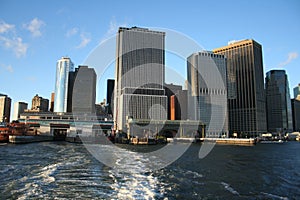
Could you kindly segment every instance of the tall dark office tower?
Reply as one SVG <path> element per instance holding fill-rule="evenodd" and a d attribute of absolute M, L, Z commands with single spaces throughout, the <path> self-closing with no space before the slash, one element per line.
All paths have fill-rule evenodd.
<path fill-rule="evenodd" d="M 285 70 L 272 70 L 266 73 L 265 85 L 266 91 L 266 99 L 267 121 L 267 127 L 269 132 L 276 132 L 281 131 L 292 130 L 292 115 L 289 85 L 287 76 Z"/>
<path fill-rule="evenodd" d="M 0 122 L 8 122 L 6 123 L 10 122 L 11 105 L 11 98 L 4 94 L 0 94 Z"/>
<path fill-rule="evenodd" d="M 67 96 L 67 112 L 72 112 L 73 107 L 72 103 L 73 105 L 73 91 L 76 78 L 78 72 L 78 68 L 76 68 L 75 71 L 70 71 L 68 74 L 68 82 L 67 89 L 68 89 Z"/>
<path fill-rule="evenodd" d="M 226 71 L 226 60 L 224 55 L 219 55 L 209 51 L 203 51 L 201 52 L 194 53 L 187 58 L 187 69 L 188 91 L 189 105 L 189 115 L 192 119 L 201 121 L 206 124 L 206 136 L 217 137 L 221 135 L 228 135 L 227 103 Z"/>
<path fill-rule="evenodd" d="M 229 130 L 232 132 L 242 133 L 252 137 L 259 135 L 259 134 L 267 131 L 265 100 L 264 85 L 263 62 L 262 57 L 262 45 L 251 39 L 235 42 L 228 43 L 228 46 L 223 47 L 213 50 L 214 53 L 225 55 L 227 59 L 227 74 L 228 108 Z"/>
<path fill-rule="evenodd" d="M 165 78 L 165 32 L 153 31 L 148 29 L 135 27 L 129 28 L 124 28 L 120 27 L 118 32 L 117 39 L 117 48 L 115 77 L 114 110 L 115 129 L 123 131 L 126 130 L 126 118 L 141 119 L 150 119 L 163 120 L 167 118 L 167 98 L 163 87 Z"/>
<path fill-rule="evenodd" d="M 113 98 L 114 100 L 113 94 L 114 90 L 115 80 L 111 79 L 108 79 L 107 82 L 107 95 L 106 100 L 108 107 L 108 114 L 112 114 L 113 108 Z"/>
<path fill-rule="evenodd" d="M 299 100 L 295 98 L 291 100 L 292 107 L 292 111 L 293 125 L 293 129 L 294 131 L 298 131 L 299 133 L 300 129 L 300 100 Z"/>
<path fill-rule="evenodd" d="M 92 68 L 88 68 L 88 66 L 79 66 L 79 67 L 75 69 L 75 74 L 76 72 L 73 90 L 72 101 L 72 112 L 76 114 L 86 113 L 88 114 L 95 113 L 95 109 L 96 89 L 96 79 L 97 77 L 94 69 Z"/>

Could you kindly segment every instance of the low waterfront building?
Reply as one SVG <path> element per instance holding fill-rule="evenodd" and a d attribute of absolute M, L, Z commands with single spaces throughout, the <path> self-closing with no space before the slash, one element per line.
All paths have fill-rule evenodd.
<path fill-rule="evenodd" d="M 19 121 L 25 123 L 33 123 L 39 125 L 38 133 L 45 135 L 53 135 L 58 132 L 60 132 L 65 135 L 75 137 L 79 134 L 83 136 L 95 136 L 95 134 L 99 134 L 99 128 L 94 127 L 101 127 L 103 133 L 110 133 L 113 123 L 112 119 L 107 115 L 86 115 L 88 114 L 82 115 L 75 115 L 72 113 L 64 113 L 42 112 L 25 112 L 20 115 Z"/>
<path fill-rule="evenodd" d="M 141 119 L 127 119 L 127 137 L 130 138 L 136 137 L 141 138 L 148 138 L 148 137 L 152 138 L 162 136 L 169 138 L 205 138 L 205 124 L 200 121 L 190 120 L 163 120 Z"/>

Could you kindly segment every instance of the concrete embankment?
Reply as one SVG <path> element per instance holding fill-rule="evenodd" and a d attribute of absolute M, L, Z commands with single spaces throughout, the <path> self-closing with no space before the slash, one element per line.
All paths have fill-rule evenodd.
<path fill-rule="evenodd" d="M 52 141 L 53 141 L 53 136 L 45 135 L 28 136 L 20 136 L 10 135 L 9 137 L 9 141 L 10 143 L 19 144 L 30 143 L 35 142 Z"/>
<path fill-rule="evenodd" d="M 218 144 L 239 145 L 252 145 L 256 144 L 256 140 L 252 138 L 197 138 L 199 139 L 191 138 L 168 138 L 168 142 L 194 142 L 192 143 L 199 142 L 212 142 Z"/>

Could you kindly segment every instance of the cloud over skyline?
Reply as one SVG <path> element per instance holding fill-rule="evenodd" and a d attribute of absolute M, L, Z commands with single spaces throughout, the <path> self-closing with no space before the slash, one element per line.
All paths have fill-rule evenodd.
<path fill-rule="evenodd" d="M 4 46 L 6 48 L 11 50 L 15 53 L 16 57 L 20 58 L 21 57 L 26 55 L 28 47 L 28 44 L 24 43 L 23 42 L 22 38 L 18 37 L 8 38 L 9 37 L 0 36 L 0 45 Z"/>
<path fill-rule="evenodd" d="M 2 68 L 6 71 L 10 73 L 13 73 L 14 71 L 13 67 L 10 65 L 8 65 L 0 64 L 1 68 Z"/>
<path fill-rule="evenodd" d="M 286 60 L 278 65 L 279 68 L 284 67 L 290 63 L 291 62 L 298 57 L 298 53 L 296 52 L 290 52 L 289 54 L 288 52 L 288 56 L 287 60 Z"/>
<path fill-rule="evenodd" d="M 1 20 L 0 23 L 0 33 L 4 33 L 9 32 L 9 31 L 14 30 L 15 26 L 16 25 L 11 24 L 7 24 L 7 23 Z"/>
<path fill-rule="evenodd" d="M 42 34 L 41 30 L 40 30 L 42 26 L 45 26 L 46 25 L 45 22 L 37 18 L 32 19 L 29 23 L 25 24 L 23 24 L 23 26 L 26 30 L 30 31 L 33 37 L 40 37 Z"/>
<path fill-rule="evenodd" d="M 77 34 L 79 30 L 79 29 L 75 27 L 73 28 L 68 30 L 66 34 L 65 35 L 66 37 L 70 37 Z"/>
<path fill-rule="evenodd" d="M 88 35 L 90 34 L 85 33 L 81 33 L 80 35 L 81 41 L 79 45 L 75 47 L 77 48 L 76 49 L 84 48 L 84 47 L 88 45 L 89 42 L 90 44 L 91 39 Z"/>
<path fill-rule="evenodd" d="M 100 43 L 104 42 L 105 40 L 114 35 L 117 33 L 119 27 L 127 27 L 127 23 L 126 22 L 120 23 L 116 21 L 115 17 L 114 17 L 110 20 L 109 25 L 109 26 L 106 32 L 103 37 L 100 41 Z"/>

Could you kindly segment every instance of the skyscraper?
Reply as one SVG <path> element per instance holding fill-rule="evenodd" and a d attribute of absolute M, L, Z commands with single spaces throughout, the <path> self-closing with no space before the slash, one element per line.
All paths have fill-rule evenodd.
<path fill-rule="evenodd" d="M 10 122 L 11 105 L 11 98 L 6 95 L 2 94 L 0 94 L 0 122 Z"/>
<path fill-rule="evenodd" d="M 266 89 L 266 99 L 267 121 L 267 127 L 269 132 L 274 132 L 281 131 L 292 130 L 292 116 L 291 103 L 289 85 L 287 76 L 285 70 L 272 70 L 266 73 L 265 87 Z"/>
<path fill-rule="evenodd" d="M 51 94 L 50 108 L 50 112 L 53 112 L 54 110 L 54 106 L 55 94 L 53 91 Z"/>
<path fill-rule="evenodd" d="M 292 106 L 292 110 L 293 126 L 293 130 L 296 131 L 300 131 L 300 83 L 295 87 L 294 88 L 294 99 L 291 100 Z"/>
<path fill-rule="evenodd" d="M 21 112 L 22 113 L 27 109 L 28 105 L 27 103 L 23 102 L 15 102 L 14 105 L 13 120 L 18 120 L 20 116 Z"/>
<path fill-rule="evenodd" d="M 248 137 L 254 137 L 262 133 L 266 132 L 267 129 L 264 84 L 263 64 L 262 55 L 262 46 L 252 39 L 242 40 L 243 41 L 231 42 L 227 46 L 219 48 L 213 50 L 214 53 L 224 55 L 227 59 L 227 76 L 228 110 L 229 128 L 230 132 L 235 132 L 243 134 Z"/>
<path fill-rule="evenodd" d="M 299 100 L 295 98 L 291 100 L 292 107 L 292 111 L 293 125 L 293 131 L 297 131 L 300 132 L 300 100 Z"/>
<path fill-rule="evenodd" d="M 176 110 L 176 109 L 175 108 L 177 104 L 177 109 L 178 109 L 179 109 L 179 105 L 180 103 L 177 98 L 176 93 L 177 95 L 178 91 L 182 91 L 182 86 L 180 85 L 168 84 L 165 83 L 164 86 L 165 91 L 165 95 L 167 96 L 168 114 L 167 118 L 172 120 L 171 116 L 171 112 L 172 112 Z M 171 106 L 171 101 L 175 104 Z M 177 117 L 173 116 L 173 120 L 175 120 L 175 118 Z M 172 111 L 171 110 L 172 107 L 174 110 Z M 171 99 L 172 96 L 172 101 Z"/>
<path fill-rule="evenodd" d="M 151 119 L 162 120 L 167 118 L 167 98 L 165 95 L 164 85 L 165 75 L 165 32 L 153 31 L 148 29 L 135 27 L 129 28 L 124 28 L 120 27 L 118 32 L 117 39 L 117 51 L 116 60 L 115 81 L 114 114 L 115 128 L 122 131 L 126 129 L 126 118 L 141 119 Z"/>
<path fill-rule="evenodd" d="M 47 112 L 49 107 L 49 100 L 42 97 L 38 96 L 38 94 L 37 94 L 33 97 L 32 102 L 31 110 L 37 112 Z"/>
<path fill-rule="evenodd" d="M 293 92 L 294 90 L 294 98 L 300 100 L 300 83 L 295 87 L 294 86 Z"/>
<path fill-rule="evenodd" d="M 188 91 L 188 95 L 190 104 L 189 109 L 189 116 L 193 119 L 202 121 L 206 126 L 206 135 L 208 136 L 217 137 L 221 135 L 228 135 L 227 103 L 226 71 L 226 60 L 224 55 L 219 55 L 209 51 L 201 51 L 203 52 L 194 53 L 187 58 L 187 69 Z"/>
<path fill-rule="evenodd" d="M 113 98 L 114 100 L 113 94 L 114 92 L 115 80 L 111 79 L 108 79 L 107 82 L 107 95 L 106 100 L 108 107 L 108 114 L 112 114 L 113 112 L 112 113 L 113 109 L 113 100 L 114 102 Z"/>
<path fill-rule="evenodd" d="M 75 113 L 89 113 L 87 114 L 95 113 L 96 87 L 96 81 L 97 77 L 94 69 L 92 68 L 88 68 L 88 66 L 79 66 L 75 71 L 73 88 L 72 95 L 72 112 Z"/>
<path fill-rule="evenodd" d="M 68 101 L 69 79 L 69 72 L 73 72 L 74 70 L 74 65 L 69 57 L 62 57 L 61 59 L 57 61 L 56 74 L 55 94 L 54 112 L 67 112 Z"/>

